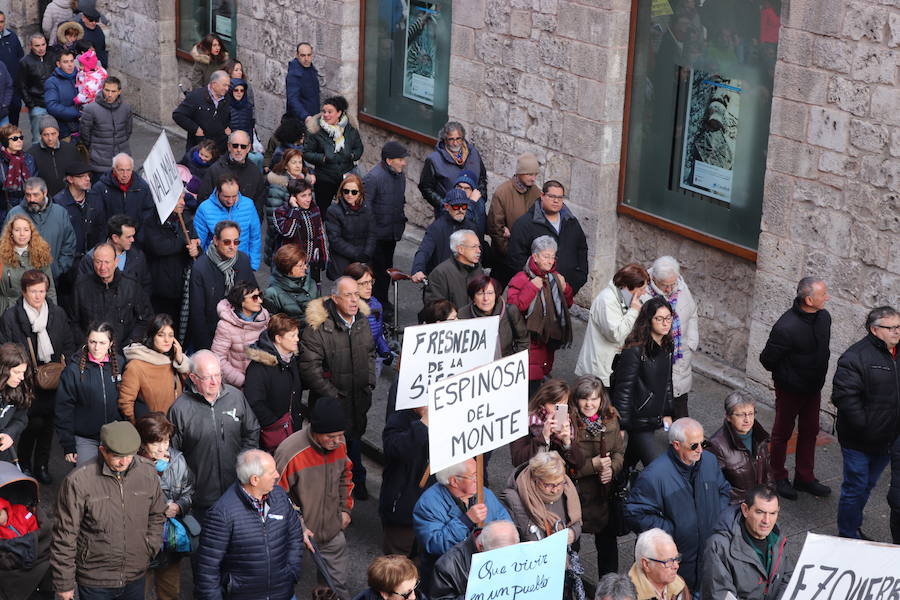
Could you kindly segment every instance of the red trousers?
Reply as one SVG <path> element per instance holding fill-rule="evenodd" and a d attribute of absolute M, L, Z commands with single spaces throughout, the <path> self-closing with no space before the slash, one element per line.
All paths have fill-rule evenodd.
<path fill-rule="evenodd" d="M 819 415 L 821 396 L 820 391 L 813 394 L 800 394 L 780 389 L 776 384 L 776 412 L 771 434 L 770 465 L 774 481 L 788 479 L 788 473 L 785 467 L 787 444 L 797 421 L 798 433 L 796 448 L 795 479 L 804 482 L 815 480 L 814 467 L 816 438 L 819 430 Z"/>

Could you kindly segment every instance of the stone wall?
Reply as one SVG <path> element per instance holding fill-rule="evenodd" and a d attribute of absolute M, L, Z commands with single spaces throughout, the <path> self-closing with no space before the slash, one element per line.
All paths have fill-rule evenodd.
<path fill-rule="evenodd" d="M 900 41 L 900 1 L 792 0 L 783 15 L 775 86 L 756 288 L 751 316 L 749 355 L 755 357 L 764 345 L 771 325 L 790 304 L 798 279 L 809 274 L 822 277 L 828 282 L 832 299 L 827 306 L 833 316 L 832 355 L 826 394 L 837 357 L 851 344 L 864 335 L 863 322 L 868 309 L 885 304 L 897 305 L 900 286 L 900 259 L 896 253 L 900 219 L 900 92 L 896 88 Z M 747 360 L 747 373 L 752 381 L 768 384 L 770 377 L 755 360 Z"/>

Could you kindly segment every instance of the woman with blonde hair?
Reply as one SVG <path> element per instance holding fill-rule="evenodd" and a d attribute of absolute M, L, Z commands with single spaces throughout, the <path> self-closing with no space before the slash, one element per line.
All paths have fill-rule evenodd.
<path fill-rule="evenodd" d="M 51 271 L 52 257 L 49 245 L 42 237 L 30 219 L 24 215 L 16 215 L 6 223 L 0 236 L 0 264 L 2 268 L 0 275 L 0 314 L 18 301 L 22 294 L 21 282 L 22 276 L 26 271 L 33 269 L 39 270 L 47 275 L 50 281 L 46 296 L 56 304 L 56 292 Z"/>

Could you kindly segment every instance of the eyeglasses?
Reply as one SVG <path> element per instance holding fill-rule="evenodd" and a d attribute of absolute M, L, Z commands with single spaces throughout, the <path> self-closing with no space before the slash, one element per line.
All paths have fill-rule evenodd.
<path fill-rule="evenodd" d="M 448 137 L 447 136 L 446 141 L 451 142 L 461 141 L 465 138 L 461 137 Z"/>
<path fill-rule="evenodd" d="M 416 580 L 416 582 L 412 589 L 405 593 L 391 592 L 391 594 L 398 596 L 406 600 L 413 594 L 420 584 L 420 580 Z"/>
<path fill-rule="evenodd" d="M 371 279 L 367 280 L 358 280 L 357 282 L 359 286 L 364 287 L 370 287 L 373 285 L 373 281 L 374 280 Z"/>
<path fill-rule="evenodd" d="M 208 375 L 200 375 L 195 373 L 194 376 L 201 381 L 205 382 L 211 380 L 221 380 L 223 374 L 219 373 Z"/>
<path fill-rule="evenodd" d="M 900 332 L 900 325 L 887 326 L 878 324 L 877 324 L 875 326 L 882 329 L 888 330 L 893 333 L 895 333 Z"/>
<path fill-rule="evenodd" d="M 742 419 L 754 418 L 756 413 L 754 412 L 756 411 L 750 411 L 748 412 L 736 413 L 732 413 L 731 417 L 732 416 Z"/>
<path fill-rule="evenodd" d="M 260 293 L 256 293 L 247 295 L 246 298 L 248 298 L 254 301 L 259 301 L 262 297 Z"/>
<path fill-rule="evenodd" d="M 241 240 L 237 238 L 232 240 L 228 239 L 221 239 L 220 241 L 226 246 L 239 246 Z"/>
<path fill-rule="evenodd" d="M 565 485 L 565 480 L 559 482 L 553 483 L 549 483 L 538 479 L 537 482 L 544 490 L 549 491 L 556 491 L 562 489 Z"/>
<path fill-rule="evenodd" d="M 683 446 L 687 446 L 691 451 L 695 451 L 699 448 L 707 449 L 712 444 L 708 440 L 704 440 L 701 442 L 697 442 L 688 445 L 684 442 L 679 442 Z"/>
<path fill-rule="evenodd" d="M 564 195 L 555 195 L 553 194 L 545 193 L 544 196 L 550 199 L 555 200 L 560 200 L 565 201 L 568 197 Z"/>
<path fill-rule="evenodd" d="M 354 196 L 355 196 L 359 195 L 360 191 L 356 189 L 346 189 L 346 188 L 342 190 L 343 195 L 344 194 L 348 194 Z"/>
<path fill-rule="evenodd" d="M 236 149 L 238 148 L 242 149 L 246 149 L 249 148 L 249 144 L 231 143 L 231 147 Z"/>
<path fill-rule="evenodd" d="M 673 321 L 673 317 L 671 315 L 669 316 L 655 316 L 654 315 L 653 320 L 658 323 L 670 323 Z"/>
<path fill-rule="evenodd" d="M 452 204 L 448 205 L 450 209 L 459 211 L 460 210 L 467 210 L 468 206 L 468 204 Z"/>
<path fill-rule="evenodd" d="M 455 478 L 473 481 L 477 479 L 477 474 L 473 474 L 469 475 L 456 475 Z"/>
<path fill-rule="evenodd" d="M 18 141 L 23 139 L 25 138 L 21 135 L 13 135 L 8 138 L 10 142 L 11 141 Z"/>
<path fill-rule="evenodd" d="M 491 288 L 487 288 L 479 291 L 475 293 L 475 296 L 482 297 L 493 296 L 497 295 L 496 294 L 492 287 Z"/>
<path fill-rule="evenodd" d="M 681 554 L 669 559 L 663 560 L 647 557 L 643 557 L 649 560 L 655 562 L 664 566 L 668 568 L 675 568 L 679 565 L 682 560 L 682 555 Z"/>

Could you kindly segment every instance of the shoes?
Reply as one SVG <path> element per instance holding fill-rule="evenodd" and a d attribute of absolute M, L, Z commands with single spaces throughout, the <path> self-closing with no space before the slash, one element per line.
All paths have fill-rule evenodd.
<path fill-rule="evenodd" d="M 353 497 L 357 500 L 362 501 L 368 500 L 370 496 L 366 487 L 366 485 L 364 482 L 359 484 L 354 485 L 352 493 Z"/>
<path fill-rule="evenodd" d="M 50 475 L 48 467 L 45 465 L 39 467 L 34 475 L 35 478 L 41 483 L 47 485 L 52 484 L 53 481 Z"/>
<path fill-rule="evenodd" d="M 857 533 L 858 539 L 860 539 L 866 541 L 875 541 L 875 540 L 867 535 L 860 529 L 858 529 Z"/>
<path fill-rule="evenodd" d="M 788 479 L 777 480 L 775 485 L 778 496 L 791 500 L 796 500 L 798 497 L 797 491 L 792 486 Z"/>
<path fill-rule="evenodd" d="M 806 492 L 818 497 L 828 497 L 831 493 L 831 488 L 820 483 L 817 479 L 807 482 L 799 481 L 795 479 L 793 486 L 795 490 Z"/>

